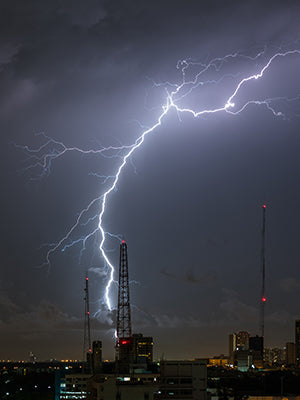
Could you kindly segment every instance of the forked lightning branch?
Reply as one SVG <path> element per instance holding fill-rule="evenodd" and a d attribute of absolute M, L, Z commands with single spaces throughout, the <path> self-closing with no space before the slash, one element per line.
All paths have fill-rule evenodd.
<path fill-rule="evenodd" d="M 106 210 L 109 205 L 109 201 L 122 176 L 122 172 L 135 152 L 143 145 L 145 137 L 161 126 L 166 115 L 172 110 L 176 110 L 178 115 L 189 114 L 196 118 L 224 113 L 236 116 L 246 111 L 249 106 L 262 107 L 276 118 L 285 118 L 284 104 L 299 106 L 300 102 L 300 90 L 291 97 L 283 93 L 275 97 L 269 96 L 261 98 L 258 92 L 253 98 L 255 90 L 251 89 L 252 97 L 241 102 L 240 98 L 247 98 L 247 92 L 250 86 L 271 72 L 273 66 L 284 68 L 285 63 L 300 63 L 300 49 L 290 49 L 286 51 L 278 51 L 268 56 L 266 49 L 252 56 L 236 53 L 213 59 L 206 63 L 202 63 L 190 60 L 182 60 L 176 65 L 182 75 L 179 83 L 153 83 L 153 87 L 164 88 L 165 100 L 161 107 L 161 113 L 151 127 L 143 131 L 132 144 L 104 147 L 97 149 L 84 150 L 77 147 L 68 147 L 62 142 L 43 134 L 45 141 L 39 148 L 17 145 L 16 146 L 24 151 L 30 159 L 29 170 L 38 170 L 41 176 L 49 174 L 53 162 L 67 153 L 72 152 L 79 153 L 87 156 L 97 154 L 106 157 L 115 157 L 116 163 L 115 171 L 108 175 L 95 174 L 105 183 L 109 183 L 108 188 L 91 201 L 77 216 L 73 224 L 63 237 L 49 247 L 44 264 L 50 266 L 52 256 L 54 252 L 66 250 L 75 244 L 81 243 L 81 252 L 85 250 L 87 241 L 98 233 L 100 237 L 99 249 L 107 268 L 107 274 L 104 299 L 108 309 L 112 309 L 110 294 L 111 285 L 114 279 L 114 267 L 105 249 L 105 243 L 110 233 L 106 232 L 104 219 Z M 223 104 L 217 104 L 213 107 L 200 107 L 195 100 L 203 88 L 210 86 L 217 87 L 226 80 L 227 95 Z M 88 234 L 80 236 L 80 228 L 82 224 L 88 225 L 89 221 L 94 223 Z M 252 69 L 252 74 L 245 74 L 242 69 L 236 72 L 240 62 L 248 66 L 247 70 Z M 186 106 L 191 96 L 196 107 L 192 108 Z M 221 72 L 230 65 L 234 69 L 232 73 Z M 98 211 L 94 213 L 95 206 Z M 284 69 L 281 76 L 284 77 Z M 203 103 L 203 95 L 200 102 Z M 256 83 L 254 89 L 258 87 Z M 215 74 L 215 78 L 211 77 Z M 74 239 L 74 235 L 78 237 Z"/>

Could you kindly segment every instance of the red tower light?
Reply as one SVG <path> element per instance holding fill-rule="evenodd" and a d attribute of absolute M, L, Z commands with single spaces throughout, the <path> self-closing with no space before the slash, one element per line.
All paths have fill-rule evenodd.
<path fill-rule="evenodd" d="M 262 302 L 266 302 L 266 297 L 262 297 Z"/>
<path fill-rule="evenodd" d="M 266 205 L 264 203 L 263 208 L 266 208 Z"/>

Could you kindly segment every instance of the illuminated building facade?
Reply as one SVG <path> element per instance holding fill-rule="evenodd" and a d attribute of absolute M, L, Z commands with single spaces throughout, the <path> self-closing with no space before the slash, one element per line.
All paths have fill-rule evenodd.
<path fill-rule="evenodd" d="M 285 363 L 285 358 L 286 358 L 285 354 L 285 350 L 281 348 L 265 348 L 264 351 L 264 358 L 265 362 L 272 366 L 280 366 Z"/>
<path fill-rule="evenodd" d="M 76 374 L 72 374 L 66 375 L 65 379 L 65 383 L 61 385 L 61 387 L 59 399 L 62 400 L 69 400 L 86 399 L 87 395 L 87 380 L 91 378 L 92 374 L 85 374 L 80 373 Z"/>
<path fill-rule="evenodd" d="M 252 367 L 258 368 L 263 368 L 264 352 L 264 338 L 261 336 L 255 336 L 251 337 L 247 331 L 239 331 L 241 332 L 230 334 L 229 337 L 229 364 L 237 366 L 239 370 L 245 371 Z"/>
<path fill-rule="evenodd" d="M 246 331 L 241 331 L 237 334 L 236 335 L 236 351 L 241 350 L 249 350 L 249 338 L 250 336 L 248 332 Z"/>
<path fill-rule="evenodd" d="M 208 363 L 209 366 L 217 366 L 224 367 L 228 366 L 229 362 L 229 359 L 223 355 L 217 357 L 216 356 L 212 358 L 209 358 Z"/>
<path fill-rule="evenodd" d="M 231 365 L 237 364 L 238 360 L 240 360 L 240 364 L 241 363 L 244 365 L 245 356 L 247 359 L 246 355 L 249 351 L 249 338 L 250 336 L 248 332 L 244 331 L 239 331 L 241 332 L 230 334 L 229 337 L 229 361 Z M 248 366 L 248 362 L 247 360 L 247 364 Z"/>
<path fill-rule="evenodd" d="M 153 362 L 153 338 L 151 337 L 145 337 L 141 334 L 134 334 L 133 333 L 132 338 L 133 361 L 135 363 L 144 363 L 142 362 L 149 364 Z"/>

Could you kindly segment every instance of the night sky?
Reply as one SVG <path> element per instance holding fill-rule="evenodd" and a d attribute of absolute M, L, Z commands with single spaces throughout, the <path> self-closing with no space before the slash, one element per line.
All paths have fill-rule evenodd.
<path fill-rule="evenodd" d="M 236 52 L 253 57 L 265 49 L 265 57 L 255 62 L 240 58 L 224 64 L 216 75 L 231 74 L 226 79 L 199 87 L 187 105 L 199 109 L 223 104 L 230 94 L 231 80 L 251 74 L 271 55 L 280 50 L 300 49 L 299 1 L 215 1 L 141 1 L 18 0 L 0 2 L 0 66 L 1 194 L 0 359 L 27 359 L 30 350 L 40 359 L 81 359 L 83 351 L 84 292 L 85 274 L 89 270 L 92 339 L 102 339 L 104 357 L 112 359 L 114 354 L 115 311 L 108 312 L 102 299 L 107 281 L 104 262 L 99 252 L 100 234 L 96 234 L 89 240 L 80 259 L 81 242 L 62 251 L 68 240 L 50 256 L 51 266 L 44 265 L 48 244 L 59 242 L 74 224 L 79 212 L 104 192 L 108 182 L 91 174 L 114 175 L 122 159 L 69 152 L 53 161 L 49 175 L 39 168 L 29 168 L 34 162 L 18 145 L 36 149 L 46 142 L 41 132 L 70 147 L 79 147 L 85 150 L 132 144 L 145 128 L 156 123 L 166 99 L 165 87 L 154 87 L 153 82 L 181 83 L 181 73 L 176 67 L 178 60 L 186 59 L 206 63 L 213 58 Z M 128 249 L 133 332 L 154 336 L 154 357 L 177 358 L 205 357 L 228 352 L 228 333 L 247 329 L 252 335 L 259 334 L 260 267 L 262 204 L 267 203 L 266 246 L 266 316 L 265 347 L 283 347 L 287 341 L 294 341 L 294 320 L 300 317 L 299 299 L 300 279 L 299 233 L 300 219 L 300 135 L 300 102 L 279 100 L 273 106 L 285 113 L 285 117 L 275 115 L 264 106 L 252 105 L 236 116 L 225 112 L 197 118 L 171 110 L 157 129 L 148 136 L 123 169 L 116 190 L 109 196 L 103 222 L 104 229 L 125 238 Z M 251 98 L 297 97 L 300 93 L 300 54 L 276 60 L 263 79 L 247 86 L 241 95 Z M 118 267 L 119 240 L 111 237 L 105 246 L 111 261 Z M 80 225 L 72 235 L 73 241 L 88 233 L 88 225 Z M 116 308 L 117 288 L 115 283 L 110 293 L 112 304 Z M 82 222 L 95 215 L 100 206 L 99 202 Z M 46 149 L 51 152 L 58 148 L 50 143 Z"/>

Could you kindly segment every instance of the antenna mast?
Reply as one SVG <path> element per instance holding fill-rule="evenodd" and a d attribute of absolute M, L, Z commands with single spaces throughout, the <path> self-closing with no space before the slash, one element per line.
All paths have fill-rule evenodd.
<path fill-rule="evenodd" d="M 131 340 L 131 316 L 130 309 L 129 288 L 128 265 L 127 249 L 127 245 L 124 239 L 120 245 L 120 256 L 119 279 L 118 304 L 117 315 L 117 341 L 119 342 L 125 339 Z"/>
<path fill-rule="evenodd" d="M 120 245 L 120 255 L 119 278 L 118 303 L 117 316 L 117 326 L 116 337 L 117 341 L 116 346 L 116 354 L 117 368 L 119 372 L 128 372 L 130 363 L 132 360 L 132 349 L 131 326 L 131 315 L 130 308 L 129 287 L 128 264 L 127 249 L 127 245 L 124 239 Z"/>
<path fill-rule="evenodd" d="M 265 306 L 266 301 L 265 292 L 265 231 L 266 211 L 266 207 L 265 203 L 262 207 L 263 214 L 262 219 L 262 241 L 261 256 L 262 276 L 262 285 L 261 306 L 261 336 L 264 337 L 264 332 Z"/>
<path fill-rule="evenodd" d="M 85 289 L 84 287 L 85 295 L 84 299 L 85 301 L 85 310 L 84 331 L 84 335 L 83 356 L 83 360 L 85 360 L 86 358 L 87 363 L 88 371 L 91 372 L 92 366 L 92 351 L 91 347 L 90 326 L 90 321 L 89 300 L 89 293 L 88 284 L 89 280 L 87 275 L 86 274 L 85 283 Z"/>

